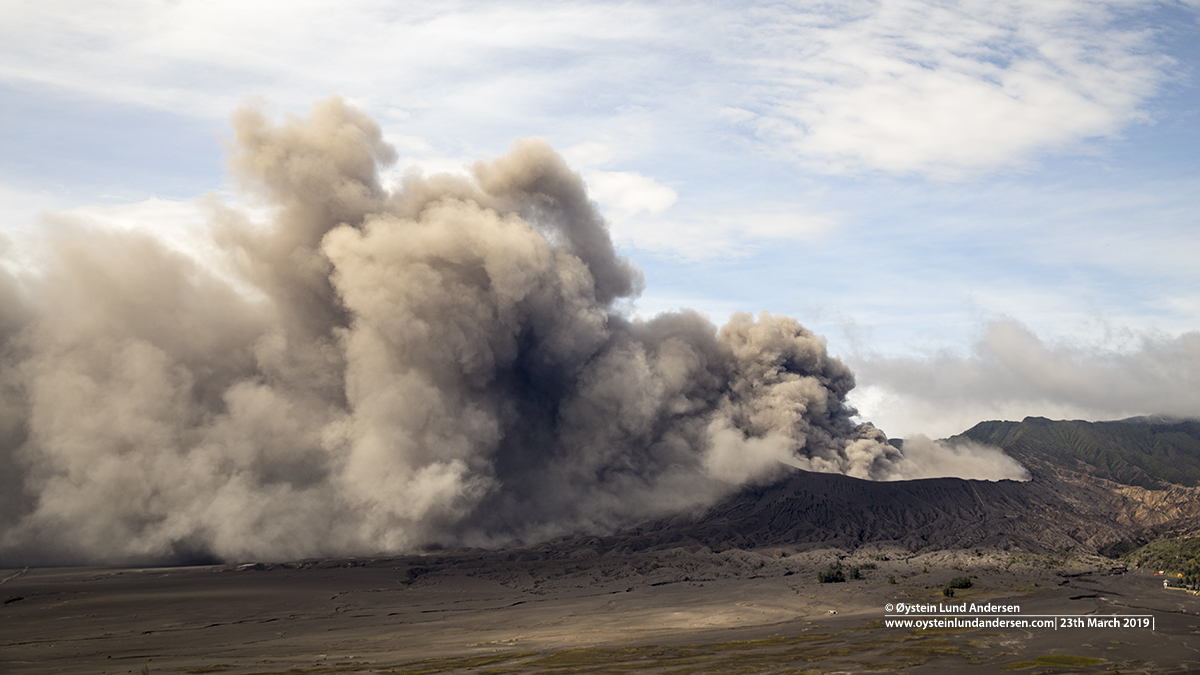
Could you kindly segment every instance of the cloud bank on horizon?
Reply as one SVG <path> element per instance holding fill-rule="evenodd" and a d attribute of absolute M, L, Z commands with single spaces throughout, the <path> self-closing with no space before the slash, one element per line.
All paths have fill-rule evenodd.
<path fill-rule="evenodd" d="M 812 332 L 786 316 L 738 314 L 719 329 L 695 311 L 663 313 L 648 321 L 627 320 L 617 305 L 642 291 L 641 271 L 614 250 L 606 225 L 579 178 L 543 140 L 517 141 L 507 155 L 473 164 L 470 176 L 410 176 L 394 192 L 383 189 L 377 169 L 397 159 L 374 120 L 336 98 L 317 104 L 308 117 L 274 124 L 253 108 L 236 113 L 232 168 L 244 185 L 272 206 L 268 224 L 213 199 L 212 235 L 229 271 L 250 294 L 145 233 L 96 229 L 64 217 L 55 223 L 49 267 L 35 280 L 3 276 L 0 467 L 7 483 L 0 513 L 0 559 L 22 562 L 165 562 L 210 557 L 235 560 L 410 550 L 433 544 L 491 546 L 609 528 L 711 503 L 741 486 L 775 478 L 790 467 L 881 480 L 940 475 L 1026 479 L 1024 468 L 994 449 L 922 443 L 911 455 L 899 452 L 873 425 L 856 423 L 845 399 L 855 379 Z"/>
<path fill-rule="evenodd" d="M 1145 415 L 1149 411 L 1169 417 L 1194 418 L 1200 410 L 1200 331 L 1177 336 L 1136 336 L 1134 347 L 1115 351 L 1080 345 L 1046 343 L 1017 321 L 1009 320 L 988 323 L 969 355 L 945 352 L 926 358 L 868 356 L 852 360 L 860 378 L 872 383 L 859 399 L 888 412 L 873 420 L 884 428 L 891 416 L 920 420 L 940 419 L 949 426 L 965 429 L 984 419 L 1021 419 L 1029 414 L 1060 419 L 1121 419 Z M 875 397 L 887 397 L 888 401 L 870 401 Z"/>
<path fill-rule="evenodd" d="M 225 117 L 248 99 L 263 99 L 282 112 L 301 113 L 314 101 L 336 92 L 377 119 L 400 161 L 378 178 L 385 188 L 400 185 L 408 171 L 467 173 L 476 158 L 499 155 L 515 137 L 545 137 L 582 176 L 608 222 L 616 250 L 638 261 L 648 288 L 632 305 L 644 317 L 689 306 L 718 320 L 747 309 L 801 317 L 858 375 L 860 387 L 847 395 L 864 418 L 895 435 L 949 436 L 982 419 L 1043 415 L 1099 419 L 1165 412 L 1200 416 L 1200 405 L 1186 393 L 1200 370 L 1193 343 L 1200 320 L 1200 199 L 1198 54 L 1200 4 L 1194 1 L 1009 2 L 898 0 L 827 3 L 461 2 L 415 5 L 358 0 L 336 4 L 138 2 L 40 3 L 18 0 L 0 8 L 0 140 L 0 217 L 9 240 L 4 263 L 13 272 L 37 268 L 46 255 L 28 245 L 56 217 L 80 218 L 118 231 L 149 230 L 172 249 L 206 261 L 219 253 L 208 238 L 203 194 L 222 181 L 221 157 L 212 137 L 225 134 Z"/>

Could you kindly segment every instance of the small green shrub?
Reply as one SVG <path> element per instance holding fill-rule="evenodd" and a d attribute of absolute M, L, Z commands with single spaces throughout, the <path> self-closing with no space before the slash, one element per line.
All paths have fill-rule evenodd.
<path fill-rule="evenodd" d="M 819 583 L 841 583 L 846 581 L 846 576 L 840 563 L 833 563 L 829 568 L 818 573 L 818 579 Z M 857 574 L 857 569 L 854 570 Z"/>
<path fill-rule="evenodd" d="M 966 576 L 954 577 L 949 583 L 947 587 L 955 589 L 966 589 L 972 587 L 973 583 L 969 577 Z"/>

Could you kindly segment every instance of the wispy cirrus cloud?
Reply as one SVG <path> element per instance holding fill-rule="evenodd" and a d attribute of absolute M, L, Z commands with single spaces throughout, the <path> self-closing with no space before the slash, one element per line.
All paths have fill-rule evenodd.
<path fill-rule="evenodd" d="M 477 110 L 484 99 L 490 115 L 518 112 L 529 96 L 539 103 L 561 91 L 565 80 L 547 81 L 546 74 L 571 72 L 580 82 L 594 79 L 597 64 L 578 59 L 619 45 L 609 60 L 627 58 L 619 44 L 645 41 L 658 31 L 653 7 L 588 3 L 560 4 L 451 2 L 434 6 L 363 1 L 342 3 L 218 2 L 209 3 L 123 2 L 67 3 L 52 6 L 20 1 L 6 4 L 0 77 L 6 81 L 51 85 L 110 100 L 169 109 L 178 113 L 223 118 L 248 96 L 263 96 L 293 111 L 307 107 L 315 93 L 336 91 L 359 103 L 418 111 L 436 109 L 442 114 Z"/>
<path fill-rule="evenodd" d="M 923 175 L 939 179 L 960 179 L 991 170 L 1025 165 L 1047 152 L 1081 150 L 1088 139 L 1114 137 L 1130 124 L 1148 119 L 1142 106 L 1168 76 L 1171 60 L 1154 50 L 1153 32 L 1137 25 L 1136 14 L 1154 7 L 1123 2 L 932 2 L 895 0 L 842 3 L 837 5 L 791 3 L 756 9 L 741 27 L 747 44 L 761 34 L 753 52 L 741 55 L 747 68 L 758 75 L 745 108 L 731 107 L 724 114 L 751 128 L 759 138 L 813 170 L 839 173 L 870 171 Z"/>
<path fill-rule="evenodd" d="M 448 143 L 447 125 L 458 125 L 460 142 L 482 141 L 480 133 L 518 128 L 532 120 L 581 140 L 581 125 L 639 136 L 623 150 L 631 156 L 652 152 L 680 129 L 745 129 L 761 142 L 759 149 L 820 173 L 875 171 L 954 179 L 1026 164 L 1048 153 L 1085 151 L 1088 139 L 1115 137 L 1131 124 L 1148 119 L 1144 104 L 1171 75 L 1172 61 L 1161 53 L 1143 19 L 1157 4 L 1082 1 L 997 3 L 992 2 L 864 1 L 834 4 L 803 2 L 723 6 L 588 2 L 554 4 L 457 2 L 423 6 L 362 1 L 345 3 L 80 3 L 67 12 L 61 3 L 8 2 L 0 31 L 0 81 L 47 85 L 106 99 L 220 119 L 248 96 L 260 95 L 294 110 L 333 90 L 378 114 L 395 113 L 419 134 Z"/>

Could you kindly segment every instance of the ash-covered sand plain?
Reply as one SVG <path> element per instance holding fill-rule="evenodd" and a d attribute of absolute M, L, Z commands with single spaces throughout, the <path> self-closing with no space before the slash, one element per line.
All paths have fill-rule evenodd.
<path fill-rule="evenodd" d="M 1151 573 L 1123 569 L 1101 557 L 975 550 L 938 551 L 916 554 L 899 547 L 869 546 L 850 552 L 840 549 L 713 550 L 695 545 L 638 552 L 584 545 L 565 547 L 547 545 L 496 552 L 461 550 L 421 556 L 139 569 L 57 568 L 5 572 L 1 668 L 7 673 L 384 673 L 739 673 L 924 672 L 930 669 L 990 672 L 1191 672 L 1200 667 L 1200 598 L 1164 587 Z M 1022 615 L 1153 615 L 1156 629 L 914 629 L 885 626 L 887 602 L 1018 604 Z M 821 584 L 816 574 L 839 559 L 844 566 L 865 566 L 860 580 Z M 946 599 L 941 589 L 956 576 L 972 577 L 973 585 Z"/>

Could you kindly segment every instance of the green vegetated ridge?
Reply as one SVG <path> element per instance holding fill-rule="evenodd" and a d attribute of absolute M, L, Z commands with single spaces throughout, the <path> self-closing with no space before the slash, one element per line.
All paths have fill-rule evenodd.
<path fill-rule="evenodd" d="M 1098 477 L 1129 485 L 1160 489 L 1164 482 L 1190 487 L 1200 486 L 1200 420 L 1160 421 L 1131 420 L 1110 422 L 1054 421 L 1038 417 L 1028 417 L 1020 422 L 989 421 L 980 423 L 950 441 L 963 438 L 1001 448 L 1007 453 L 1026 463 L 1039 460 L 1070 468 L 1073 463 L 1078 469 Z"/>
<path fill-rule="evenodd" d="M 1123 558 L 1127 563 L 1139 567 L 1166 572 L 1169 578 L 1176 579 L 1178 574 L 1184 575 L 1180 581 L 1183 586 L 1194 589 L 1200 588 L 1200 537 L 1171 537 L 1156 540 L 1129 553 Z"/>

